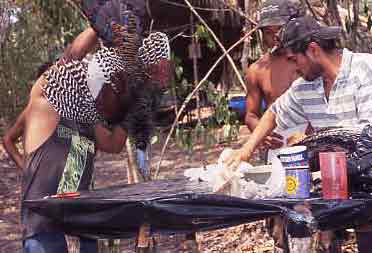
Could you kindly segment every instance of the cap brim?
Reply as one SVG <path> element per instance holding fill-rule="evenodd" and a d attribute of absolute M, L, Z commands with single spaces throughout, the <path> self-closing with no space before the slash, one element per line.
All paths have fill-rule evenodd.
<path fill-rule="evenodd" d="M 270 26 L 280 26 L 285 25 L 289 18 L 288 16 L 281 16 L 279 17 L 275 17 L 265 18 L 261 19 L 258 23 L 257 28 L 261 29 L 262 28 Z"/>
<path fill-rule="evenodd" d="M 313 35 L 321 39 L 334 39 L 338 38 L 341 34 L 342 32 L 342 28 L 340 27 L 334 26 L 332 26 L 328 27 L 323 27 Z"/>
<path fill-rule="evenodd" d="M 310 32 L 297 37 L 296 39 L 283 43 L 282 42 L 280 46 L 274 48 L 270 51 L 273 53 L 283 48 L 287 48 L 289 47 L 296 42 L 309 36 L 313 36 L 318 38 L 321 39 L 327 40 L 331 39 L 335 39 L 339 38 L 342 32 L 342 27 L 332 26 L 330 27 L 320 27 L 322 28 L 315 32 Z"/>

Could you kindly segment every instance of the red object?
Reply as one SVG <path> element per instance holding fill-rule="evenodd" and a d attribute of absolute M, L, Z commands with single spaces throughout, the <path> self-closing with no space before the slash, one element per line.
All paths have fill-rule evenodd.
<path fill-rule="evenodd" d="M 323 199 L 348 199 L 347 171 L 346 164 L 346 156 L 345 152 L 328 152 L 326 153 L 319 153 L 320 169 L 321 171 L 322 187 Z"/>
<path fill-rule="evenodd" d="M 80 193 L 78 192 L 68 192 L 66 193 L 58 194 L 50 196 L 52 198 L 72 198 L 80 196 Z"/>

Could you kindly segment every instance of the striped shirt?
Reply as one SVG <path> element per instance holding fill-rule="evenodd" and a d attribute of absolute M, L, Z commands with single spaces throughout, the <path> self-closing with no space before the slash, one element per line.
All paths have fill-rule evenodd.
<path fill-rule="evenodd" d="M 285 93 L 277 99 L 270 109 L 276 116 L 277 129 L 280 131 L 300 125 L 310 123 L 314 129 L 333 126 L 351 126 L 366 123 L 372 119 L 372 54 L 353 53 L 345 48 L 342 53 L 342 61 L 340 69 L 329 95 L 328 102 L 325 95 L 322 76 L 313 81 L 307 81 L 302 78 L 297 79 Z"/>

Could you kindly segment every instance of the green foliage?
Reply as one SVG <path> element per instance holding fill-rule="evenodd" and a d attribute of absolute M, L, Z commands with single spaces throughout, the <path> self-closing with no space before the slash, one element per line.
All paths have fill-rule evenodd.
<path fill-rule="evenodd" d="M 44 63 L 53 61 L 62 53 L 65 46 L 72 41 L 74 37 L 82 31 L 86 25 L 85 21 L 80 15 L 78 11 L 74 9 L 64 0 L 16 0 L 12 8 L 18 11 L 14 11 L 13 17 L 15 21 L 8 30 L 4 42 L 0 44 L 0 91 L 2 95 L 0 99 L 0 116 L 12 121 L 16 115 L 23 109 L 28 99 L 28 94 L 32 85 L 35 80 L 39 67 Z"/>
<path fill-rule="evenodd" d="M 175 133 L 176 143 L 190 154 L 191 154 L 195 146 L 195 143 L 202 143 L 208 147 L 214 145 L 219 141 L 230 141 L 237 137 L 239 129 L 239 122 L 236 113 L 229 110 L 228 101 L 225 95 L 215 90 L 213 84 L 205 81 L 200 91 L 206 94 L 208 102 L 210 103 L 215 113 L 205 122 L 197 121 L 195 128 L 185 128 L 178 125 Z M 171 87 L 170 92 L 176 98 L 178 106 L 179 105 L 184 102 L 185 98 L 190 94 L 194 87 L 191 82 L 184 78 L 183 73 L 183 61 L 175 55 L 173 53 L 171 57 L 175 67 L 175 78 L 169 87 Z M 223 134 L 222 138 L 218 138 L 217 133 L 217 129 L 223 125 Z M 198 28 L 203 31 L 204 28 Z"/>
<path fill-rule="evenodd" d="M 192 140 L 193 140 L 192 135 L 192 130 L 188 129 L 183 129 L 178 127 L 176 130 L 176 142 L 178 146 L 184 149 L 190 153 L 191 153 L 193 149 L 193 145 Z"/>
<path fill-rule="evenodd" d="M 197 28 L 195 34 L 196 38 L 200 41 L 205 41 L 207 47 L 213 51 L 217 50 L 216 49 L 216 44 L 212 37 L 211 36 L 209 32 L 205 27 L 206 26 L 201 25 L 197 25 Z"/>
<path fill-rule="evenodd" d="M 184 69 L 182 63 L 183 65 L 182 59 L 178 58 L 172 51 L 171 57 L 173 64 L 174 62 L 175 68 L 175 77 L 172 81 L 170 85 L 171 88 L 170 91 L 173 97 L 175 97 L 177 101 L 183 101 L 186 97 L 192 90 L 193 85 L 187 80 L 183 77 Z"/>
<path fill-rule="evenodd" d="M 231 141 L 237 137 L 239 130 L 239 125 L 240 125 L 237 114 L 229 109 L 229 102 L 225 95 L 215 90 L 212 84 L 210 83 L 204 87 L 204 91 L 207 93 L 208 99 L 213 105 L 215 111 L 214 116 L 215 122 L 216 120 L 217 125 L 223 125 L 223 141 Z"/>
<path fill-rule="evenodd" d="M 366 0 L 364 2 L 363 11 L 365 15 L 365 16 L 369 16 L 369 10 L 368 1 Z"/>
<path fill-rule="evenodd" d="M 239 131 L 239 126 L 240 124 L 236 113 L 229 110 L 228 101 L 224 95 L 214 89 L 212 83 L 207 83 L 202 90 L 207 94 L 208 100 L 211 104 L 214 110 L 214 115 L 205 122 L 198 121 L 194 128 L 181 128 L 179 125 L 176 130 L 176 143 L 190 154 L 192 153 L 196 143 L 203 143 L 208 148 L 217 143 L 226 141 L 229 142 L 237 138 Z M 222 126 L 223 128 L 223 132 L 222 136 L 218 136 L 218 129 Z"/>

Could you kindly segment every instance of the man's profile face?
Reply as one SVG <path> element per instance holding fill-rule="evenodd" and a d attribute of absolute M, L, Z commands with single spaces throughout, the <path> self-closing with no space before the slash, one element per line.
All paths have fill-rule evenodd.
<path fill-rule="evenodd" d="M 119 116 L 122 109 L 120 105 L 121 105 L 119 97 L 114 91 L 110 85 L 104 85 L 95 101 L 96 103 L 96 108 L 99 114 L 100 113 L 104 118 L 104 119 L 111 123 L 112 122 L 116 122 Z"/>
<path fill-rule="evenodd" d="M 279 45 L 279 32 L 281 28 L 281 26 L 269 26 L 261 28 L 263 36 L 263 41 L 267 47 L 272 48 Z"/>
<path fill-rule="evenodd" d="M 322 69 L 321 65 L 314 61 L 305 53 L 306 54 L 300 53 L 295 53 L 291 50 L 287 48 L 286 56 L 287 54 L 287 60 L 292 63 L 295 64 L 298 75 L 308 81 L 312 81 L 320 77 L 322 73 Z"/>
<path fill-rule="evenodd" d="M 159 84 L 159 87 L 156 88 L 164 89 L 168 87 L 173 77 L 174 73 L 174 67 L 171 61 L 166 59 L 162 59 L 156 64 L 152 64 L 147 67 L 149 73 L 152 80 Z"/>

